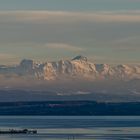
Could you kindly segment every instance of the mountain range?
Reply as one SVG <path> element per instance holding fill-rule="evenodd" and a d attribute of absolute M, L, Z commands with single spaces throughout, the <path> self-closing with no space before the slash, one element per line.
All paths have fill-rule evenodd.
<path fill-rule="evenodd" d="M 38 62 L 28 59 L 22 60 L 19 64 L 12 66 L 0 65 L 0 101 L 32 101 L 61 100 L 92 100 L 99 101 L 116 102 L 140 101 L 140 65 L 126 65 L 122 64 L 118 65 L 100 64 L 92 63 L 94 62 L 89 61 L 87 57 L 81 56 L 76 56 L 75 58 L 67 60 L 61 60 L 54 62 Z"/>
<path fill-rule="evenodd" d="M 21 61 L 19 65 L 13 66 L 3 66 L 5 65 L 0 66 L 0 74 L 1 76 L 10 78 L 15 77 L 27 77 L 34 78 L 40 80 L 49 80 L 68 79 L 81 79 L 97 81 L 108 80 L 118 80 L 127 81 L 136 79 L 140 79 L 140 65 L 119 65 L 99 64 L 95 64 L 87 60 L 89 59 L 83 56 L 76 56 L 76 57 L 70 60 L 62 60 L 55 62 L 49 62 L 39 63 L 32 60 L 25 59 Z"/>

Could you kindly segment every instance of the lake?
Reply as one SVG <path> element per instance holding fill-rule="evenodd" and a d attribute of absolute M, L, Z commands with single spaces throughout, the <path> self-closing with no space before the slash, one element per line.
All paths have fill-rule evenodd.
<path fill-rule="evenodd" d="M 37 129 L 38 133 L 39 134 L 26 134 L 14 135 L 16 134 L 9 135 L 5 135 L 1 134 L 0 136 L 0 140 L 74 140 L 126 140 L 140 140 L 140 117 L 138 116 L 124 116 L 126 117 L 118 116 L 89 116 L 91 117 L 83 116 L 77 116 L 75 117 L 69 116 L 20 116 L 0 116 L 0 129 L 2 130 L 13 129 L 11 128 L 18 129 L 22 129 L 26 128 L 31 129 Z"/>

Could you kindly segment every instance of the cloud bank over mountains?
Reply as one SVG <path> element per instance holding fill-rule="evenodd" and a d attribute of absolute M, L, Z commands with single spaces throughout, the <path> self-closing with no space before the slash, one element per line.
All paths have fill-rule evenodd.
<path fill-rule="evenodd" d="M 76 22 L 82 22 L 80 21 L 87 22 L 85 21 L 92 22 L 112 22 L 116 23 L 120 22 L 135 23 L 140 22 L 140 12 L 139 10 L 135 10 L 131 11 L 132 10 L 126 11 L 128 10 L 116 11 L 101 11 L 83 12 L 78 12 L 60 11 L 29 11 L 24 11 L 20 10 L 18 11 L 0 11 L 0 16 L 2 20 L 1 22 L 5 22 L 9 21 L 15 23 L 21 22 L 28 23 L 32 22 L 35 24 L 36 24 L 40 23 L 45 24 L 45 22 L 56 24 L 61 24 L 65 23 L 70 24 Z"/>
<path fill-rule="evenodd" d="M 139 63 L 139 47 L 140 43 L 139 39 L 140 35 L 139 25 L 140 21 L 140 10 L 125 10 L 103 10 L 82 11 L 52 10 L 26 10 L 0 11 L 0 28 L 1 32 L 0 37 L 0 50 L 1 54 L 2 60 L 0 59 L 1 64 L 7 63 L 12 64 L 19 61 L 25 57 L 28 58 L 33 58 L 37 60 L 44 60 L 47 55 L 49 60 L 52 60 L 63 57 L 64 58 L 79 54 L 84 54 L 88 56 L 98 56 L 96 63 Z M 5 59 L 2 55 L 5 54 Z M 96 59 L 92 58 L 94 61 Z"/>

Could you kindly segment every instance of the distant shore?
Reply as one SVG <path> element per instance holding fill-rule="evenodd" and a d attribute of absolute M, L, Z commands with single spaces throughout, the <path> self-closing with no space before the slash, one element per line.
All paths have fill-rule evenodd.
<path fill-rule="evenodd" d="M 134 116 L 140 115 L 140 109 L 139 111 L 140 106 L 140 102 L 130 102 L 110 103 L 105 102 L 87 101 L 42 101 L 39 102 L 1 102 L 0 105 L 0 115 L 28 115 L 55 116 L 98 116 L 102 115 L 107 116 L 131 116 L 136 115 Z"/>

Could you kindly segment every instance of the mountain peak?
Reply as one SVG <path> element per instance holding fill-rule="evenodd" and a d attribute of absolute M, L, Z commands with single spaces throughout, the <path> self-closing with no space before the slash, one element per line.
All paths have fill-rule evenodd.
<path fill-rule="evenodd" d="M 34 64 L 33 60 L 28 59 L 24 59 L 20 62 L 20 66 L 26 68 L 32 68 L 33 66 L 33 62 Z"/>
<path fill-rule="evenodd" d="M 87 57 L 80 55 L 75 57 L 71 60 L 77 60 L 88 61 Z"/>
<path fill-rule="evenodd" d="M 20 63 L 20 65 L 28 64 L 32 64 L 33 62 L 33 60 L 29 59 L 23 59 Z"/>

